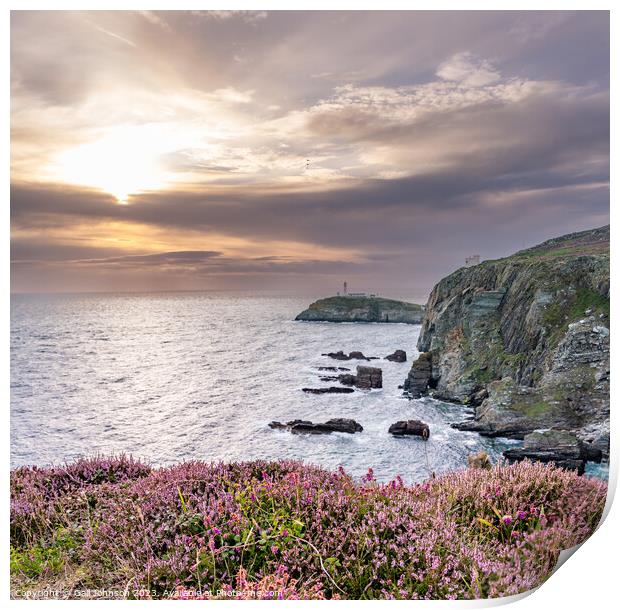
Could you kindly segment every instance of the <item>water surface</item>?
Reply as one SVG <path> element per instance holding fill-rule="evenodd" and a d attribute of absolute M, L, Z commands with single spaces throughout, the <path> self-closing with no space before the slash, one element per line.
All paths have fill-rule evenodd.
<path fill-rule="evenodd" d="M 425 479 L 431 474 L 465 466 L 468 452 L 485 450 L 496 460 L 511 441 L 483 438 L 474 433 L 454 431 L 449 425 L 467 415 L 466 408 L 429 399 L 407 400 L 399 389 L 414 358 L 419 326 L 396 324 L 341 324 L 292 321 L 295 315 L 309 304 L 307 299 L 215 295 L 194 293 L 140 295 L 13 295 L 11 307 L 11 411 L 12 465 L 56 463 L 95 453 L 130 453 L 159 466 L 186 460 L 300 459 L 334 469 L 340 465 L 358 477 L 372 467 L 378 479 L 387 480 L 399 474 L 408 481 Z M 300 388 L 330 385 L 319 380 L 317 366 L 356 366 L 356 361 L 339 363 L 320 354 L 341 349 L 382 357 L 398 349 L 407 350 L 408 363 L 373 362 L 383 369 L 384 389 L 343 395 L 306 395 Z M 334 417 L 350 417 L 363 424 L 364 432 L 356 435 L 299 436 L 267 428 L 270 420 L 307 419 L 318 422 Z M 392 422 L 413 418 L 429 423 L 432 436 L 427 443 L 411 438 L 394 438 L 386 432 Z"/>

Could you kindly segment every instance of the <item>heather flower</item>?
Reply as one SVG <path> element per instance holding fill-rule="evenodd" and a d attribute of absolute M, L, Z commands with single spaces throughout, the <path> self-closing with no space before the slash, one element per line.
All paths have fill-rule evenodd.
<path fill-rule="evenodd" d="M 357 483 L 343 471 L 337 474 L 294 461 L 227 463 L 190 462 L 155 470 L 126 458 L 94 458 L 59 468 L 21 468 L 11 472 L 11 531 L 13 579 L 19 579 L 28 567 L 21 558 L 36 548 L 58 548 L 58 541 L 71 540 L 63 569 L 79 566 L 87 581 L 101 588 L 116 589 L 118 582 L 131 583 L 130 589 L 156 599 L 176 590 L 176 598 L 271 599 L 327 599 L 346 598 L 447 599 L 513 595 L 539 586 L 550 575 L 560 551 L 586 540 L 603 512 L 606 484 L 539 463 L 500 464 L 489 470 L 469 469 L 441 475 L 422 484 L 408 485 L 397 479 L 387 484 L 376 483 L 372 470 Z M 51 564 L 30 583 L 47 582 L 56 577 Z M 500 524 L 518 524 L 518 528 L 495 527 L 500 514 Z"/>
<path fill-rule="evenodd" d="M 366 476 L 365 474 L 362 481 L 371 482 L 375 480 L 373 468 L 369 467 Z"/>

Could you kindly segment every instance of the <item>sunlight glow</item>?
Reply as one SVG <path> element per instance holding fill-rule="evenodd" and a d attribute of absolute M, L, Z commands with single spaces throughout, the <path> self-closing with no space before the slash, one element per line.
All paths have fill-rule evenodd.
<path fill-rule="evenodd" d="M 170 178 L 162 159 L 169 151 L 183 145 L 178 134 L 172 135 L 169 126 L 157 124 L 135 126 L 124 126 L 115 128 L 95 141 L 62 152 L 56 159 L 57 174 L 59 179 L 70 183 L 99 188 L 113 195 L 119 203 L 124 204 L 132 194 L 164 188 Z"/>

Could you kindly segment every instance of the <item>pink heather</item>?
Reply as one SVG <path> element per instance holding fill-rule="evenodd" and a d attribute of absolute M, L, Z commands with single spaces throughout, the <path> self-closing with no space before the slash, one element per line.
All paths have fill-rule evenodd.
<path fill-rule="evenodd" d="M 358 483 L 341 469 L 334 473 L 294 461 L 227 463 L 188 462 L 158 470 L 126 457 L 84 459 L 62 467 L 17 469 L 11 472 L 11 527 L 12 561 L 18 574 L 29 569 L 28 557 L 71 540 L 62 570 L 74 569 L 92 588 L 96 588 L 144 590 L 141 596 L 157 598 L 172 590 L 178 598 L 205 598 L 219 591 L 225 599 L 308 599 L 341 598 L 447 599 L 507 596 L 530 590 L 547 579 L 561 550 L 579 544 L 592 533 L 602 513 L 607 491 L 606 484 L 543 464 L 526 462 L 495 466 L 492 470 L 470 469 L 449 473 L 416 485 L 406 485 L 400 479 L 381 485 L 371 471 Z M 55 577 L 53 564 L 46 565 L 32 582 L 51 582 Z"/>

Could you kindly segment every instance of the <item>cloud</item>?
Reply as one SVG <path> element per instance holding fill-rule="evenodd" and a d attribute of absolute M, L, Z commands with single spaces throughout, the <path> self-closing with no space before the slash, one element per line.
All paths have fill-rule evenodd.
<path fill-rule="evenodd" d="M 150 23 L 159 27 L 165 30 L 171 30 L 170 26 L 164 17 L 165 12 L 144 10 L 145 11 L 139 11 L 139 14 Z"/>
<path fill-rule="evenodd" d="M 236 10 L 208 10 L 206 11 L 191 11 L 192 14 L 198 17 L 220 21 L 224 21 L 236 18 L 238 18 L 247 23 L 254 24 L 268 17 L 268 11 Z"/>
<path fill-rule="evenodd" d="M 112 266 L 117 265 L 138 266 L 163 265 L 167 266 L 188 265 L 194 265 L 208 261 L 215 257 L 221 256 L 222 253 L 217 251 L 182 251 L 178 252 L 161 252 L 154 254 L 131 255 L 101 258 L 87 259 L 80 259 L 68 262 L 85 265 L 101 265 Z"/>
<path fill-rule="evenodd" d="M 213 95 L 223 101 L 227 102 L 243 104 L 247 104 L 251 102 L 253 98 L 254 90 L 240 91 L 232 87 L 226 87 L 228 88 L 218 89 L 213 92 Z"/>
<path fill-rule="evenodd" d="M 439 66 L 436 73 L 442 79 L 456 82 L 468 87 L 481 87 L 489 85 L 496 82 L 502 78 L 500 74 L 489 61 L 479 58 L 468 52 L 462 52 L 454 55 Z"/>
<path fill-rule="evenodd" d="M 135 43 L 128 39 L 118 34 L 104 28 L 95 24 L 88 20 L 85 20 L 85 22 L 97 31 L 103 33 L 108 36 L 120 41 L 129 46 L 135 48 L 138 46 Z"/>
<path fill-rule="evenodd" d="M 540 26 L 537 13 L 270 12 L 137 12 L 12 13 L 11 216 L 14 289 L 142 289 L 249 286 L 317 289 L 346 273 L 371 290 L 407 286 L 423 296 L 437 278 L 455 268 L 468 253 L 496 257 L 554 235 L 606 223 L 609 209 L 609 61 L 606 17 L 593 12 L 547 15 Z M 118 205 L 115 196 L 126 195 L 128 205 Z"/>

